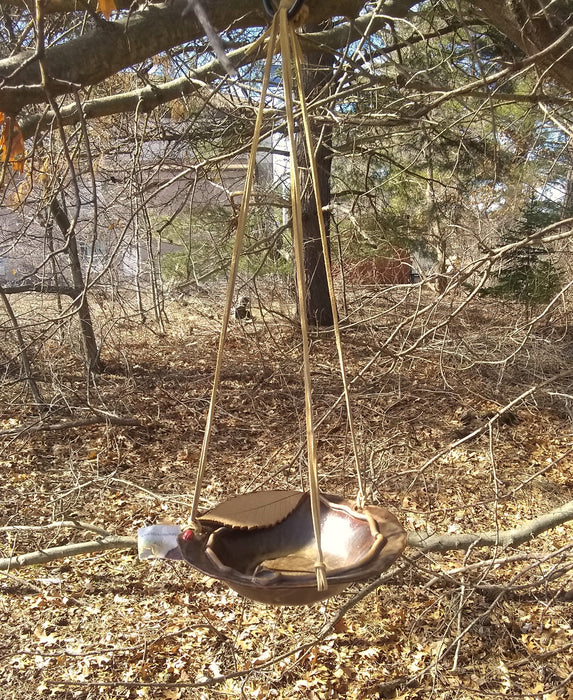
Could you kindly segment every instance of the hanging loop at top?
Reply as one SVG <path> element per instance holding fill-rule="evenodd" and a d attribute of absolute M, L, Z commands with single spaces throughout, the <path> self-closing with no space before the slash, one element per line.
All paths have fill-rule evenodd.
<path fill-rule="evenodd" d="M 297 14 L 301 8 L 305 0 L 294 0 L 293 3 L 287 12 L 287 16 L 289 20 L 292 20 Z M 269 17 L 274 17 L 275 11 L 272 0 L 262 0 L 264 8 Z"/>

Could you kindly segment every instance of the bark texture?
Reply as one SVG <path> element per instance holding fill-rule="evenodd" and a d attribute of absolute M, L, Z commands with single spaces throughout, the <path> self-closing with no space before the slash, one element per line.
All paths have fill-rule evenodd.
<path fill-rule="evenodd" d="M 102 22 L 94 31 L 46 49 L 42 60 L 48 84 L 42 84 L 40 61 L 31 51 L 25 51 L 0 61 L 0 111 L 14 115 L 27 104 L 46 102 L 46 89 L 53 97 L 96 84 L 124 69 L 163 51 L 203 36 L 204 30 L 193 12 L 187 12 L 188 0 L 174 0 L 168 3 L 150 4 L 114 22 Z M 257 0 L 203 0 L 210 21 L 216 30 L 265 26 L 268 20 L 262 9 L 262 3 Z M 362 0 L 307 0 L 310 10 L 309 21 L 319 21 L 334 15 L 356 16 L 362 4 Z M 66 11 L 70 4 L 65 0 L 52 0 L 43 11 Z M 131 3 L 125 1 L 122 6 L 129 7 Z"/>
<path fill-rule="evenodd" d="M 307 318 L 310 325 L 329 326 L 333 324 L 332 308 L 329 295 L 323 249 L 320 232 L 316 197 L 313 189 L 308 166 L 308 156 L 302 135 L 299 139 L 299 163 L 305 166 L 301 173 L 303 179 L 302 186 L 303 195 L 301 203 L 304 242 L 306 286 L 307 290 L 306 311 Z M 306 64 L 303 68 L 303 89 L 309 104 L 316 98 L 326 96 L 333 78 L 333 54 L 313 51 L 306 54 Z M 311 125 L 313 142 L 316 144 L 315 157 L 317 163 L 319 192 L 322 207 L 329 205 L 331 197 L 330 181 L 332 160 L 331 146 L 332 142 L 332 124 L 321 127 Z M 329 237 L 330 217 L 329 212 L 324 212 L 326 231 Z M 310 26 L 309 31 L 320 30 L 319 26 Z"/>
<path fill-rule="evenodd" d="M 488 23 L 494 26 L 524 51 L 526 55 L 532 56 L 540 52 L 547 52 L 535 62 L 541 70 L 547 70 L 553 78 L 569 89 L 573 91 L 573 5 L 567 0 L 556 1 L 544 0 L 473 0 L 470 4 L 482 12 Z M 553 45 L 552 50 L 546 50 Z"/>

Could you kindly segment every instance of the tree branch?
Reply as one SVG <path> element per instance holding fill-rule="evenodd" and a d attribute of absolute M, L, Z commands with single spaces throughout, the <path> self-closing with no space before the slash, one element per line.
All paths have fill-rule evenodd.
<path fill-rule="evenodd" d="M 528 541 L 546 531 L 573 520 L 573 500 L 555 509 L 523 524 L 519 527 L 508 530 L 454 535 L 436 534 L 426 537 L 417 533 L 409 533 L 408 538 L 408 546 L 426 552 L 444 552 L 454 550 L 464 550 L 481 546 L 515 547 Z M 92 541 L 71 544 L 0 559 L 0 571 L 13 570 L 36 564 L 41 564 L 71 556 L 114 549 L 137 549 L 137 537 L 117 536 L 105 533 L 101 528 L 77 521 L 64 521 L 40 526 L 14 526 L 0 528 L 0 532 L 27 529 L 37 530 L 69 527 L 100 532 L 103 536 Z"/>
<path fill-rule="evenodd" d="M 136 537 L 126 537 L 111 535 L 91 541 L 70 544 L 10 557 L 0 559 L 0 571 L 10 571 L 33 565 L 43 564 L 68 557 L 114 549 L 137 549 L 137 541 Z"/>
<path fill-rule="evenodd" d="M 204 31 L 194 15 L 182 16 L 187 0 L 175 0 L 170 5 L 149 5 L 144 9 L 115 22 L 109 22 L 82 36 L 46 49 L 43 62 L 52 97 L 93 85 L 116 73 L 142 61 L 148 57 L 178 44 L 198 38 Z M 0 111 L 14 114 L 27 104 L 47 102 L 46 92 L 42 84 L 39 61 L 34 59 L 30 52 L 24 52 L 0 61 Z"/>
<path fill-rule="evenodd" d="M 319 22 L 329 17 L 336 16 L 342 16 L 353 17 L 357 15 L 366 0 L 306 0 L 309 10 L 310 21 Z M 252 12 L 259 15 L 267 21 L 266 15 L 262 10 L 262 4 L 256 0 L 234 0 L 232 4 L 222 0 L 202 0 L 206 11 L 212 22 L 213 18 L 212 13 L 218 8 L 228 9 L 236 16 Z M 46 0 L 43 4 L 44 15 L 77 12 L 83 12 L 87 7 L 95 12 L 98 0 Z M 387 0 L 384 5 L 385 12 L 394 15 L 394 11 L 402 12 L 408 10 L 415 4 L 415 0 Z M 3 0 L 1 4 L 27 10 L 30 6 L 27 0 Z M 131 10 L 134 5 L 133 0 L 114 0 L 117 10 Z M 162 0 L 156 0 L 158 5 Z"/>
<path fill-rule="evenodd" d="M 77 290 L 75 287 L 48 285 L 41 283 L 34 283 L 32 284 L 23 284 L 15 286 L 4 287 L 4 292 L 6 295 L 30 292 L 36 292 L 44 294 L 60 294 L 75 299 L 80 296 L 83 290 Z"/>
<path fill-rule="evenodd" d="M 121 113 L 138 111 L 147 112 L 158 106 L 180 97 L 190 95 L 206 88 L 205 84 L 216 76 L 224 76 L 226 71 L 219 60 L 215 59 L 195 70 L 189 70 L 187 75 L 161 84 L 151 85 L 124 93 L 86 101 L 82 105 L 83 118 L 90 119 Z M 343 23 L 330 30 L 301 35 L 301 44 L 305 46 L 331 53 L 345 46 L 348 41 L 353 41 L 365 35 L 374 33 L 386 25 L 387 19 L 368 14 L 351 23 Z M 53 110 L 47 110 L 39 114 L 33 115 L 22 120 L 19 125 L 25 139 L 33 136 L 38 128 L 42 130 L 49 127 L 55 118 Z M 229 60 L 236 68 L 246 65 L 254 60 L 251 52 L 253 44 L 248 44 L 226 54 Z M 62 123 L 66 125 L 78 123 L 82 117 L 75 101 L 60 108 L 58 116 Z M 0 112 L 2 105 L 2 90 L 0 86 Z M 0 60 L 0 76 L 2 73 L 2 64 Z"/>
<path fill-rule="evenodd" d="M 219 60 L 214 60 L 196 70 L 190 70 L 187 76 L 168 81 L 159 85 L 151 85 L 138 89 L 106 97 L 89 100 L 83 103 L 81 110 L 84 119 L 92 119 L 115 114 L 138 111 L 142 113 L 148 112 L 160 105 L 183 96 L 187 96 L 205 89 L 207 81 L 215 76 L 223 76 L 225 71 Z M 34 136 L 37 129 L 43 130 L 49 127 L 56 116 L 51 109 L 38 114 L 33 115 L 21 121 L 20 125 L 24 139 Z M 78 123 L 82 117 L 77 104 L 73 102 L 60 108 L 58 116 L 62 124 L 67 125 Z M 252 44 L 228 53 L 229 59 L 236 68 L 253 61 L 250 52 Z"/>
<path fill-rule="evenodd" d="M 109 532 L 102 528 L 89 523 L 75 520 L 69 520 L 49 523 L 40 525 L 24 525 L 4 526 L 0 527 L 0 532 L 15 532 L 38 531 L 68 529 L 75 529 L 92 532 L 107 537 L 111 536 Z"/>
<path fill-rule="evenodd" d="M 417 533 L 409 533 L 408 538 L 408 546 L 427 552 L 444 552 L 452 550 L 466 550 L 471 547 L 486 546 L 514 547 L 530 540 L 542 533 L 565 523 L 573 519 L 573 500 L 539 517 L 526 522 L 518 528 L 482 533 L 471 533 L 455 535 L 434 534 L 426 537 Z"/>
<path fill-rule="evenodd" d="M 104 23 L 89 33 L 46 49 L 42 61 L 49 83 L 50 94 L 54 97 L 98 83 L 124 69 L 171 48 L 204 36 L 204 29 L 194 13 L 185 14 L 188 0 L 174 0 L 160 5 L 148 4 L 145 8 L 116 21 Z M 31 51 L 26 51 L 0 61 L 0 111 L 15 115 L 24 105 L 46 103 L 46 93 L 42 83 L 39 62 Z M 234 29 L 265 26 L 268 21 L 258 0 L 209 0 L 204 6 L 214 28 Z M 312 12 L 308 21 L 319 22 L 329 17 L 345 15 L 355 18 L 364 0 L 307 0 Z"/>
<path fill-rule="evenodd" d="M 204 30 L 194 13 L 184 14 L 188 0 L 174 0 L 165 4 L 151 4 L 114 22 L 102 22 L 92 32 L 46 49 L 43 58 L 50 93 L 53 97 L 98 83 L 116 73 L 166 50 L 204 36 Z M 468 5 L 486 16 L 488 22 L 500 30 L 566 87 L 573 88 L 573 38 L 567 32 L 567 21 L 559 21 L 558 10 L 537 12 L 525 24 L 526 30 L 507 7 L 510 3 L 499 4 L 498 0 L 472 0 Z M 39 62 L 31 51 L 25 51 L 0 61 L 0 111 L 13 115 L 26 105 L 47 102 L 45 88 L 42 84 Z M 366 32 L 372 34 L 387 24 L 389 17 L 406 17 L 414 3 L 410 0 L 389 0 L 382 5 L 384 14 L 358 18 L 349 24 L 344 23 L 314 36 L 320 45 L 323 38 L 327 47 L 345 45 Z M 258 0 L 204 0 L 206 13 L 215 28 L 233 29 L 264 26 L 267 21 Z M 309 23 L 318 23 L 334 16 L 356 18 L 365 0 L 306 0 L 310 10 Z M 48 0 L 43 12 L 59 12 L 78 9 L 75 0 Z M 130 6 L 130 0 L 120 0 L 119 6 Z M 22 6 L 25 0 L 14 0 L 11 4 Z"/>
<path fill-rule="evenodd" d="M 566 3 L 559 4 L 554 2 L 537 3 L 515 2 L 500 2 L 500 0 L 471 0 L 471 4 L 482 13 L 487 22 L 499 30 L 529 56 L 539 53 L 540 57 L 535 61 L 539 68 L 548 70 L 552 77 L 568 88 L 573 90 L 573 44 L 571 37 L 563 44 L 560 40 L 567 32 L 567 26 L 571 27 L 570 6 Z M 550 45 L 554 46 L 548 54 L 543 51 Z"/>

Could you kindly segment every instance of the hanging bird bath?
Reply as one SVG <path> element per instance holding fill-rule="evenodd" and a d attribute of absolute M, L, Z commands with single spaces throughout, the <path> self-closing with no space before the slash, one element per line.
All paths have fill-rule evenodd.
<path fill-rule="evenodd" d="M 246 226 L 249 200 L 253 186 L 257 152 L 275 48 L 281 51 L 286 121 L 290 147 L 292 230 L 299 309 L 305 309 L 307 297 L 301 201 L 302 194 L 298 163 L 294 115 L 300 110 L 321 238 L 349 429 L 356 466 L 359 491 L 357 500 L 362 503 L 364 490 L 350 403 L 349 386 L 345 371 L 336 303 L 315 153 L 301 74 L 303 55 L 295 30 L 303 0 L 279 0 L 276 14 L 271 0 L 264 0 L 265 10 L 273 16 L 272 25 L 258 42 L 261 46 L 266 42 L 266 59 L 259 106 L 241 203 L 224 308 L 212 390 L 197 472 L 191 516 L 192 528 L 184 531 L 172 526 L 151 526 L 138 532 L 140 557 L 183 559 L 203 573 L 220 580 L 244 596 L 259 602 L 282 605 L 293 605 L 313 603 L 340 592 L 349 584 L 377 576 L 390 567 L 406 546 L 406 533 L 393 515 L 381 506 L 354 507 L 350 500 L 320 493 L 312 391 L 309 328 L 305 312 L 299 314 L 302 340 L 302 371 L 305 393 L 305 412 L 309 491 L 257 491 L 234 497 L 202 515 L 197 515 L 221 372 L 223 353 Z M 296 77 L 299 99 L 296 104 L 293 95 L 293 72 Z"/>
<path fill-rule="evenodd" d="M 266 491 L 239 495 L 198 517 L 202 531 L 170 529 L 165 536 L 165 546 L 149 545 L 152 538 L 157 536 L 163 526 L 144 528 L 139 537 L 141 557 L 158 556 L 184 560 L 206 575 L 223 581 L 231 588 L 246 597 L 259 602 L 282 605 L 310 604 L 340 592 L 349 585 L 378 575 L 387 569 L 402 552 L 406 543 L 406 533 L 393 515 L 383 507 L 369 506 L 360 511 L 355 510 L 350 502 L 338 497 L 320 495 L 320 520 L 322 548 L 328 588 L 322 591 L 317 589 L 315 569 L 316 549 L 309 494 L 296 491 Z"/>

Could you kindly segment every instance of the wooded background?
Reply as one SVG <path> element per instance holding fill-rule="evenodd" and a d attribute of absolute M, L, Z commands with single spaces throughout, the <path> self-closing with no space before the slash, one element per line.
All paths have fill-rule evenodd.
<path fill-rule="evenodd" d="M 490 695 L 570 699 L 572 631 L 573 335 L 571 330 L 573 187 L 573 8 L 568 0 L 436 0 L 412 1 L 306 0 L 308 14 L 299 35 L 306 56 L 302 83 L 308 100 L 368 501 L 389 507 L 409 531 L 407 556 L 370 588 L 354 587 L 324 608 L 276 610 L 257 607 L 181 566 L 136 561 L 133 552 L 136 528 L 162 520 L 186 523 L 210 389 L 227 275 L 261 87 L 263 59 L 255 44 L 270 22 L 259 0 L 181 0 L 159 3 L 0 0 L 0 477 L 2 485 L 0 600 L 2 679 L 5 697 L 236 697 L 463 698 Z M 202 506 L 207 508 L 237 492 L 261 488 L 307 488 L 298 313 L 295 301 L 282 75 L 277 56 L 265 115 L 236 297 L 249 296 L 253 318 L 231 327 Z M 301 143 L 307 317 L 313 332 L 311 351 L 322 489 L 351 497 L 356 493 L 315 204 Z"/>

